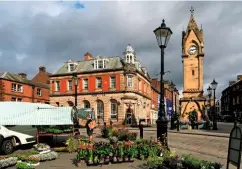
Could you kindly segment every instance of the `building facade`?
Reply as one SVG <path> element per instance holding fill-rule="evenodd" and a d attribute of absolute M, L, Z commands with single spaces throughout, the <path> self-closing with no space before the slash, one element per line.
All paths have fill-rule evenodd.
<path fill-rule="evenodd" d="M 221 114 L 224 115 L 230 115 L 234 116 L 234 111 L 238 111 L 240 115 L 242 112 L 242 75 L 238 75 L 237 77 L 237 81 L 231 81 L 229 82 L 229 86 L 222 91 L 221 102 Z"/>
<path fill-rule="evenodd" d="M 152 85 L 152 80 L 149 75 L 147 69 L 141 65 L 141 63 L 137 60 L 135 51 L 129 44 L 123 54 L 123 58 L 117 57 L 112 57 L 98 56 L 95 58 L 89 53 L 85 53 L 83 61 L 74 61 L 70 60 L 63 65 L 55 74 L 51 75 L 50 84 L 51 82 L 50 101 L 51 105 L 58 106 L 72 106 L 75 101 L 75 85 L 73 80 L 73 76 L 77 76 L 78 80 L 77 91 L 77 107 L 93 108 L 95 112 L 95 116 L 99 123 L 112 121 L 113 123 L 126 124 L 137 124 L 140 119 L 152 119 L 153 114 L 157 112 L 158 106 L 157 100 L 159 91 Z"/>
<path fill-rule="evenodd" d="M 16 74 L 8 72 L 3 72 L 5 73 L 0 73 L 0 101 L 10 101 L 23 102 L 44 103 L 49 104 L 49 84 L 37 83 L 31 80 L 27 80 L 27 74 L 23 73 Z"/>
<path fill-rule="evenodd" d="M 205 105 L 206 99 L 203 95 L 203 69 L 204 47 L 204 41 L 203 28 L 199 29 L 194 18 L 193 14 L 194 10 L 191 8 L 191 14 L 189 22 L 187 28 L 187 30 L 182 32 L 182 52 L 183 74 L 183 98 L 180 99 L 181 105 L 181 119 L 187 120 L 190 112 L 195 110 L 198 114 L 198 120 L 201 119 L 205 109 Z"/>

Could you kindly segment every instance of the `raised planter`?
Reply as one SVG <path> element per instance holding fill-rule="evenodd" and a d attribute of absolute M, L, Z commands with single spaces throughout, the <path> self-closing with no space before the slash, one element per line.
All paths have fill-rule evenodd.
<path fill-rule="evenodd" d="M 16 164 L 18 160 L 18 158 L 16 157 L 7 157 L 9 158 L 0 159 L 0 168 L 4 168 L 12 166 Z"/>

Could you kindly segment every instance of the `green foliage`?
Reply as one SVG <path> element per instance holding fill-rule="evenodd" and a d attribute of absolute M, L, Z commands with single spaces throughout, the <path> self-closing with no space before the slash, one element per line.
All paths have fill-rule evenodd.
<path fill-rule="evenodd" d="M 197 121 L 198 115 L 196 110 L 194 110 L 190 112 L 189 115 L 189 120 L 192 122 Z"/>
<path fill-rule="evenodd" d="M 162 157 L 154 156 L 155 157 L 150 157 L 147 159 L 147 163 L 146 164 L 147 168 L 151 169 L 155 169 L 160 167 L 161 166 L 163 162 L 163 158 Z"/>
<path fill-rule="evenodd" d="M 67 149 L 70 153 L 73 152 L 75 152 L 77 150 L 78 144 L 74 137 L 73 136 L 69 136 L 68 140 L 66 141 Z"/>
<path fill-rule="evenodd" d="M 22 162 L 18 162 L 16 166 L 17 169 L 34 169 L 34 167 L 29 165 L 26 164 L 28 163 Z"/>
<path fill-rule="evenodd" d="M 68 133 L 72 132 L 72 126 L 70 125 L 63 125 L 51 126 L 47 125 L 45 126 L 38 126 L 38 130 L 41 132 L 46 133 L 53 133 L 55 134 Z"/>

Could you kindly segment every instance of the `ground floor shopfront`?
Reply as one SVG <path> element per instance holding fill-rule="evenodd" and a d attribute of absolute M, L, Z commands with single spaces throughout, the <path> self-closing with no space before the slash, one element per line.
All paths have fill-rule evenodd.
<path fill-rule="evenodd" d="M 110 93 L 112 94 L 82 95 L 78 95 L 77 100 L 77 108 L 93 108 L 95 113 L 96 120 L 100 123 L 107 122 L 108 124 L 111 120 L 115 125 L 115 123 L 122 124 L 138 124 L 140 119 L 153 119 L 155 110 L 152 107 L 150 99 L 135 93 Z M 75 101 L 75 96 L 50 96 L 50 104 L 56 106 L 72 106 Z"/>

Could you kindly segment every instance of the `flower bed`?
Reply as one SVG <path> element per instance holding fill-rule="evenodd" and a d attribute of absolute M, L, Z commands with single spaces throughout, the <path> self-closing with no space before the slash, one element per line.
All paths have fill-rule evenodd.
<path fill-rule="evenodd" d="M 21 169 L 31 169 L 39 165 L 41 161 L 47 161 L 56 159 L 58 157 L 58 153 L 53 151 L 42 153 L 39 152 L 35 150 L 31 150 L 29 151 L 28 151 L 20 153 L 16 153 L 6 156 L 0 156 L 0 168 L 5 168 L 11 166 L 16 165 L 16 168 Z M 36 144 L 35 147 L 36 150 L 38 146 Z M 47 146 L 49 145 L 45 145 L 45 149 Z"/>
<path fill-rule="evenodd" d="M 218 163 L 215 162 L 215 163 L 207 161 L 196 159 L 198 158 L 194 158 L 190 155 L 184 155 L 180 157 L 174 154 L 167 151 L 168 152 L 164 152 L 163 156 L 159 157 L 153 157 L 148 159 L 145 165 L 147 168 L 152 169 L 221 169 L 222 167 L 222 165 Z"/>
<path fill-rule="evenodd" d="M 119 129 L 112 127 L 106 127 L 102 129 L 102 136 L 105 138 L 109 138 L 113 136 L 116 136 L 117 137 L 119 141 L 136 140 L 137 136 L 137 133 L 133 132 L 131 132 L 127 129 L 123 128 Z"/>
<path fill-rule="evenodd" d="M 17 157 L 2 156 L 0 156 L 0 168 L 4 168 L 12 166 L 16 164 L 18 159 Z"/>

